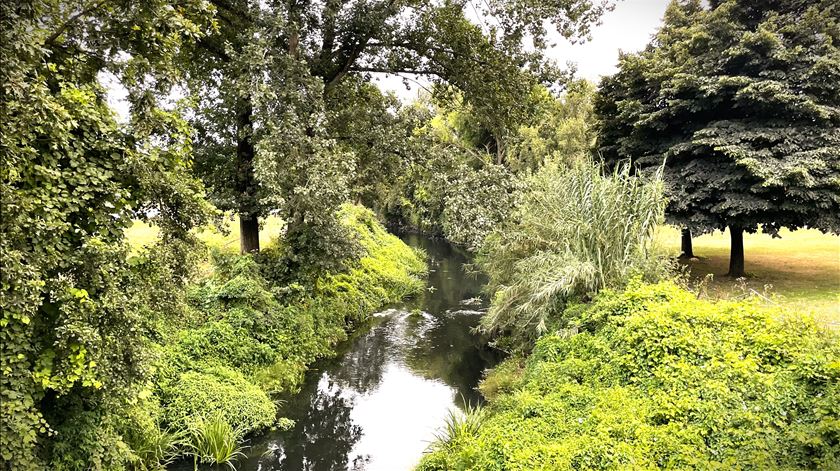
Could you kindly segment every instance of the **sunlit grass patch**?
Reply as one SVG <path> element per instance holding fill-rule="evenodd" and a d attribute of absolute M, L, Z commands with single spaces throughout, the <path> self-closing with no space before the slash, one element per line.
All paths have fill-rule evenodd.
<path fill-rule="evenodd" d="M 229 252 L 238 252 L 240 234 L 238 217 L 234 215 L 225 219 L 224 224 L 227 234 L 220 231 L 215 228 L 207 228 L 197 232 L 198 237 L 212 247 Z M 131 227 L 126 231 L 126 236 L 132 249 L 137 250 L 145 246 L 153 244 L 157 240 L 160 230 L 156 227 L 141 221 L 135 221 Z M 284 227 L 284 222 L 275 215 L 261 220 L 260 237 L 261 247 L 267 247 L 280 233 Z"/>
<path fill-rule="evenodd" d="M 699 281 L 711 274 L 712 278 L 705 284 L 706 292 L 713 297 L 726 298 L 743 295 L 745 290 L 778 295 L 774 300 L 798 311 L 813 312 L 818 319 L 832 325 L 840 326 L 840 236 L 823 234 L 815 230 L 804 229 L 796 231 L 781 230 L 779 239 L 761 233 L 744 235 L 747 279 L 741 281 L 733 280 L 723 275 L 727 272 L 729 257 L 729 234 L 717 232 L 696 237 L 693 241 L 694 254 L 699 258 L 687 262 L 692 280 Z M 680 236 L 678 228 L 666 227 L 659 232 L 660 242 L 675 255 L 679 253 Z"/>

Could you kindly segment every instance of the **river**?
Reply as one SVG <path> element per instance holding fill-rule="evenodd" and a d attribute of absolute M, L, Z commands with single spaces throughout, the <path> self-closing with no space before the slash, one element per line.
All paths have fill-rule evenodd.
<path fill-rule="evenodd" d="M 482 280 L 466 274 L 462 267 L 468 260 L 465 253 L 443 241 L 408 233 L 403 239 L 410 245 L 424 249 L 429 257 L 430 270 L 426 292 L 412 300 L 377 313 L 346 342 L 339 347 L 337 356 L 313 365 L 299 394 L 292 396 L 280 411 L 297 423 L 290 431 L 272 433 L 250 441 L 247 458 L 239 461 L 236 468 L 242 471 L 340 470 L 393 471 L 410 469 L 417 463 L 451 408 L 463 407 L 464 401 L 476 404 L 482 400 L 475 388 L 485 369 L 497 362 L 497 356 L 471 332 L 486 307 L 486 301 L 479 299 Z"/>

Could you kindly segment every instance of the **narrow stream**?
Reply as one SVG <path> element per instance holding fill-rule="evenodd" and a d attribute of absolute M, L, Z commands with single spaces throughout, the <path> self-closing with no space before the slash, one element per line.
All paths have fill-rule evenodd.
<path fill-rule="evenodd" d="M 239 461 L 237 468 L 242 471 L 319 470 L 375 470 L 394 471 L 411 469 L 418 461 L 450 409 L 463 406 L 463 401 L 478 403 L 481 399 L 475 388 L 484 370 L 497 360 L 472 332 L 487 304 L 479 298 L 482 281 L 464 273 L 462 265 L 468 261 L 461 251 L 447 243 L 411 234 L 403 238 L 409 245 L 422 248 L 428 253 L 430 266 L 427 291 L 416 299 L 375 314 L 372 321 L 341 346 L 336 357 L 313 366 L 300 393 L 291 399 L 283 408 L 285 415 L 297 422 L 291 431 L 273 433 L 251 442 L 247 459 Z"/>

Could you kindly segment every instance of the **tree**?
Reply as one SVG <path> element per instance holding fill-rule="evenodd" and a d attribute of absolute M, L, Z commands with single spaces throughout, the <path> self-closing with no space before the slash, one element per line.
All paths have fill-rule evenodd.
<path fill-rule="evenodd" d="M 729 0 L 712 2 L 705 8 L 700 1 L 673 2 L 667 10 L 662 28 L 643 53 L 622 55 L 619 73 L 602 81 L 595 108 L 601 120 L 599 148 L 607 162 L 631 158 L 641 169 L 654 168 L 666 161 L 666 181 L 670 201 L 667 212 L 670 220 L 700 233 L 728 227 L 732 239 L 729 276 L 744 276 L 743 232 L 763 231 L 775 235 L 783 227 L 794 229 L 806 226 L 826 232 L 840 232 L 840 49 L 839 7 L 833 1 L 780 1 L 740 2 Z"/>
<path fill-rule="evenodd" d="M 218 207 L 239 212 L 243 252 L 259 250 L 258 221 L 270 209 L 279 209 L 289 225 L 288 234 L 306 234 L 301 240 L 319 237 L 317 231 L 305 228 L 314 216 L 303 201 L 318 192 L 305 178 L 309 171 L 302 167 L 301 173 L 284 172 L 284 165 L 258 161 L 272 159 L 288 163 L 289 155 L 338 149 L 332 141 L 344 137 L 346 114 L 333 112 L 335 106 L 357 99 L 358 84 L 369 82 L 376 73 L 422 75 L 452 87 L 434 87 L 442 92 L 456 90 L 487 118 L 487 123 L 499 137 L 526 109 L 522 98 L 536 81 L 556 78 L 559 72 L 541 57 L 548 23 L 569 39 L 587 35 L 591 23 L 607 8 L 606 2 L 562 0 L 536 6 L 529 0 L 492 0 L 484 3 L 483 17 L 494 20 L 495 27 L 479 26 L 466 19 L 472 5 L 462 0 L 437 3 L 415 0 L 329 0 L 324 2 L 290 1 L 211 0 L 217 11 L 218 25 L 188 57 L 187 63 L 194 63 L 190 88 L 197 101 L 196 126 L 199 130 L 197 166 Z M 365 143 L 343 156 L 353 162 L 352 153 L 361 152 L 369 159 L 372 146 Z M 308 156 L 311 164 L 324 167 L 325 156 Z M 524 46 L 525 38 L 537 46 L 536 52 Z M 342 182 L 319 182 L 335 189 Z M 339 171 L 342 176 L 353 167 L 346 166 Z M 349 80 L 357 87 L 342 85 Z"/>
<path fill-rule="evenodd" d="M 191 241 L 189 229 L 204 222 L 210 213 L 201 186 L 189 173 L 190 133 L 176 111 L 162 110 L 157 101 L 178 77 L 170 57 L 183 42 L 198 34 L 209 13 L 201 2 L 181 2 L 176 10 L 166 3 L 111 0 L 81 3 L 53 1 L 3 2 L 1 11 L 3 76 L 0 142 L 2 184 L 0 335 L 0 382 L 3 420 L 0 426 L 0 470 L 117 468 L 128 459 L 120 425 L 150 375 L 146 339 L 159 312 L 167 309 L 165 290 L 178 286 L 188 264 L 173 249 L 130 258 L 123 231 L 135 218 L 157 221 L 170 247 L 186 248 Z M 127 125 L 118 125 L 96 77 L 105 71 L 115 74 L 131 93 L 132 119 Z"/>

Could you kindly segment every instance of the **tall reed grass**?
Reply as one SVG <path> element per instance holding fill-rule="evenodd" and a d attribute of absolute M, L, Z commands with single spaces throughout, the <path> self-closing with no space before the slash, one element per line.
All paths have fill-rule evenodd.
<path fill-rule="evenodd" d="M 489 237 L 479 257 L 479 265 L 491 278 L 488 287 L 494 295 L 490 308 L 481 325 L 483 330 L 492 334 L 507 334 L 512 346 L 526 346 L 547 330 L 572 299 L 589 297 L 604 287 L 616 286 L 637 275 L 657 279 L 668 272 L 668 262 L 657 254 L 654 236 L 655 227 L 663 221 L 665 202 L 661 172 L 651 176 L 634 176 L 628 163 L 609 172 L 597 163 L 589 161 L 570 168 L 547 165 L 529 179 L 516 214 L 512 221 Z"/>

